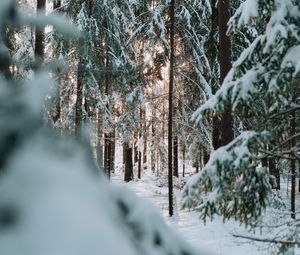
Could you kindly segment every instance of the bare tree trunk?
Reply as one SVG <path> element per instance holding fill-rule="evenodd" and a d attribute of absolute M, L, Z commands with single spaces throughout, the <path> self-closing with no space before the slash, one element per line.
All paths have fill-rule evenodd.
<path fill-rule="evenodd" d="M 173 153 L 174 167 L 174 173 L 173 171 L 174 176 L 179 177 L 178 170 L 178 135 L 176 135 L 178 134 L 174 135 L 173 142 L 173 151 L 174 155 Z"/>
<path fill-rule="evenodd" d="M 183 143 L 182 147 L 183 146 L 182 158 L 183 157 L 182 161 L 182 165 L 183 175 L 181 176 L 185 177 L 185 159 L 186 147 L 184 143 Z"/>
<path fill-rule="evenodd" d="M 292 153 L 291 158 L 292 156 L 291 163 L 291 213 L 292 211 L 291 216 L 294 220 L 296 218 L 295 211 L 295 203 L 296 185 L 296 160 L 294 155 Z M 296 116 L 295 111 L 296 110 L 292 111 L 291 128 L 291 136 L 294 136 L 296 132 Z M 291 149 L 294 149 L 296 142 L 295 138 L 293 138 L 291 142 Z"/>
<path fill-rule="evenodd" d="M 104 132 L 106 132 L 104 135 L 104 152 L 105 150 L 104 157 L 104 167 L 105 172 L 110 179 L 111 163 L 111 132 L 107 131 Z M 105 62 L 105 75 L 104 79 L 105 89 L 105 94 L 107 98 L 106 106 L 106 110 L 108 113 L 109 109 L 109 92 L 110 94 L 109 88 L 110 84 L 109 83 L 109 76 L 108 72 L 109 68 L 109 61 L 110 63 L 109 56 L 109 48 L 107 44 L 106 43 Z"/>
<path fill-rule="evenodd" d="M 142 155 L 140 146 L 139 145 L 138 152 L 138 179 L 141 179 L 142 163 Z M 139 143 L 140 143 L 142 138 L 143 124 L 143 113 L 141 107 L 140 108 L 140 116 L 139 121 L 140 119 L 139 127 L 140 125 L 139 132 Z"/>
<path fill-rule="evenodd" d="M 208 163 L 210 156 L 206 150 L 202 153 L 205 154 L 203 156 L 203 160 L 204 166 Z"/>
<path fill-rule="evenodd" d="M 270 182 L 273 189 L 278 189 L 279 191 L 280 187 L 280 176 L 279 169 L 276 165 L 276 163 L 275 158 L 269 158 L 268 162 L 269 170 L 269 174 L 275 178 L 276 182 L 276 184 L 271 178 Z"/>
<path fill-rule="evenodd" d="M 124 145 L 125 155 L 125 168 L 124 181 L 128 182 L 132 180 L 133 180 L 133 172 L 132 155 L 132 148 L 130 147 L 128 142 L 124 142 L 123 147 Z"/>
<path fill-rule="evenodd" d="M 143 110 L 143 167 L 146 168 L 147 160 L 147 132 L 146 127 L 147 129 L 146 116 L 146 112 L 147 111 Z"/>
<path fill-rule="evenodd" d="M 126 158 L 126 146 L 125 148 L 126 143 L 124 141 L 122 148 L 123 163 L 124 167 L 125 166 Z"/>
<path fill-rule="evenodd" d="M 99 170 L 102 170 L 103 172 L 103 153 L 102 136 L 103 135 L 102 128 L 102 123 L 101 119 L 102 117 L 100 113 L 100 110 L 98 110 L 97 127 L 97 137 L 96 148 L 97 162 Z"/>
<path fill-rule="evenodd" d="M 111 153 L 112 155 L 111 137 L 111 133 L 107 133 L 103 136 L 105 137 L 104 141 L 105 143 L 104 147 L 105 147 L 104 159 L 104 163 L 105 173 L 107 174 L 108 178 L 110 178 L 111 164 L 112 164 L 111 160 L 112 158 Z"/>
<path fill-rule="evenodd" d="M 211 6 L 212 10 L 211 19 L 211 25 L 210 40 L 211 42 L 208 49 L 208 54 L 210 62 L 210 65 L 213 67 L 218 58 L 218 47 L 216 38 L 218 31 L 218 9 L 216 6 L 216 0 L 211 0 Z M 221 134 L 220 130 L 221 126 L 221 122 L 217 117 L 213 116 L 212 119 L 212 143 L 214 150 L 218 149 L 221 145 Z M 221 82 L 215 78 L 217 77 L 211 77 L 211 84 L 212 92 L 214 95 L 219 88 L 219 82 Z"/>
<path fill-rule="evenodd" d="M 115 171 L 115 151 L 116 141 L 115 128 L 114 128 L 110 135 L 111 139 L 110 140 L 111 147 L 111 151 L 110 168 L 110 173 L 114 173 Z"/>
<path fill-rule="evenodd" d="M 39 30 L 37 29 L 36 28 L 35 35 L 35 51 L 36 68 L 38 68 L 40 64 L 44 61 L 44 52 L 45 34 L 44 29 Z M 40 13 L 46 14 L 46 0 L 37 0 L 37 6 L 36 4 L 37 10 Z"/>
<path fill-rule="evenodd" d="M 155 172 L 156 165 L 155 160 L 155 153 L 154 149 L 155 141 L 154 142 L 155 136 L 155 132 L 156 132 L 154 124 L 155 120 L 154 122 L 155 116 L 155 111 L 153 111 L 152 116 L 151 135 L 152 133 L 151 137 L 151 141 L 152 139 L 151 144 L 151 169 L 154 174 Z"/>
<path fill-rule="evenodd" d="M 134 132 L 134 165 L 136 168 L 136 164 L 138 163 L 138 143 L 137 145 L 138 141 L 138 131 Z"/>
<path fill-rule="evenodd" d="M 197 160 L 195 167 L 196 165 L 196 173 L 199 173 L 199 162 Z"/>
<path fill-rule="evenodd" d="M 78 134 L 80 133 L 80 130 L 82 126 L 83 118 L 83 108 L 82 110 L 83 104 L 83 82 L 84 72 L 83 74 L 84 66 L 85 66 L 82 59 L 81 60 L 81 56 L 79 56 L 79 60 L 77 74 L 77 97 L 76 101 L 75 120 L 75 133 Z"/>
<path fill-rule="evenodd" d="M 228 29 L 227 24 L 230 18 L 230 0 L 219 0 L 218 3 L 219 39 L 219 50 L 220 72 L 220 81 L 222 84 L 224 80 L 231 68 L 231 46 L 230 37 L 226 35 Z M 224 112 L 222 116 L 221 124 L 221 146 L 225 145 L 232 141 L 234 137 L 233 128 L 233 118 L 231 112 L 231 106 L 229 105 L 225 107 Z"/>
<path fill-rule="evenodd" d="M 169 99 L 168 97 L 169 104 L 168 127 L 168 173 L 169 203 L 169 216 L 173 216 L 173 169 L 172 154 L 173 150 L 172 148 L 173 116 L 173 107 L 174 73 L 174 64 L 175 42 L 175 30 L 174 32 L 175 24 L 175 0 L 171 0 L 170 5 L 170 63 L 169 86 Z"/>

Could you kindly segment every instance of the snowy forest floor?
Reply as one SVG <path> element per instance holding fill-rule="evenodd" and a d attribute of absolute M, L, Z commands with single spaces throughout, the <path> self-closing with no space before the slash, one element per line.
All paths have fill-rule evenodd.
<path fill-rule="evenodd" d="M 267 244 L 256 243 L 246 240 L 236 238 L 232 236 L 233 233 L 243 235 L 249 234 L 245 227 L 234 221 L 223 223 L 222 218 L 216 218 L 212 221 L 208 221 L 205 225 L 199 218 L 196 212 L 181 210 L 180 209 L 181 190 L 178 188 L 174 188 L 175 198 L 175 216 L 170 218 L 168 215 L 168 188 L 162 180 L 150 174 L 144 175 L 141 180 L 137 180 L 127 183 L 123 183 L 123 174 L 120 172 L 112 177 L 113 182 L 119 185 L 124 185 L 131 189 L 136 195 L 149 201 L 153 206 L 157 208 L 167 224 L 182 236 L 185 240 L 189 242 L 197 248 L 204 249 L 211 252 L 211 254 L 222 255 L 227 255 L 241 254 L 245 255 L 264 254 L 270 254 Z"/>

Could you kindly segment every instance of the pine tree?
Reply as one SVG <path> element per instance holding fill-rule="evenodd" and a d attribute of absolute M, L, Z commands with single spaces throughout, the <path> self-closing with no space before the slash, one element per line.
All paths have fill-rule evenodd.
<path fill-rule="evenodd" d="M 175 26 L 175 0 L 171 0 L 170 5 L 170 61 L 169 84 L 169 93 L 168 98 L 169 104 L 168 113 L 169 111 L 168 118 L 168 176 L 169 198 L 169 216 L 173 216 L 173 160 L 173 106 L 173 101 L 174 79 L 174 68 L 175 62 L 174 64 L 175 44 L 175 36 L 174 32 Z"/>
<path fill-rule="evenodd" d="M 295 57 L 299 42 L 298 33 L 299 3 L 294 1 L 247 1 L 242 3 L 230 21 L 230 30 L 234 32 L 244 26 L 253 25 L 256 21 L 269 20 L 264 30 L 239 57 L 226 77 L 221 89 L 194 114 L 198 122 L 206 112 L 211 109 L 218 113 L 224 111 L 228 105 L 232 105 L 233 110 L 241 119 L 246 118 L 254 120 L 253 124 L 247 125 L 255 131 L 245 131 L 233 141 L 215 152 L 205 169 L 188 184 L 185 190 L 185 206 L 192 206 L 193 200 L 201 209 L 202 217 L 210 216 L 220 213 L 226 218 L 234 217 L 246 223 L 254 222 L 268 203 L 268 197 L 271 193 L 267 170 L 260 167 L 261 159 L 267 156 L 276 157 L 283 159 L 286 145 L 294 138 L 282 136 L 291 123 L 285 116 L 297 108 L 293 103 L 293 95 L 296 90 L 295 82 L 297 81 L 299 72 L 298 61 Z M 294 149 L 291 154 L 296 157 Z M 263 112 L 264 116 L 257 116 Z M 268 146 L 271 141 L 273 146 Z M 262 112 L 260 106 L 264 107 Z M 256 204 L 251 203 L 256 200 Z"/>

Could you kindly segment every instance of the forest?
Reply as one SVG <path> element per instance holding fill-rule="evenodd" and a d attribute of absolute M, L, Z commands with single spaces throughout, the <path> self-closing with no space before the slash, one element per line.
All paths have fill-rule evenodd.
<path fill-rule="evenodd" d="M 92 254 L 153 255 L 271 254 L 300 255 L 300 128 L 300 88 L 300 0 L 8 0 L 1 0 L 0 15 L 0 254 L 15 255 L 81 255 Z"/>

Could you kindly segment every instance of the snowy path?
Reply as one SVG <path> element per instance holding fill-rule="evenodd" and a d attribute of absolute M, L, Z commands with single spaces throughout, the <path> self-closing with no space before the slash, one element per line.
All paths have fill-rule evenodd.
<path fill-rule="evenodd" d="M 200 220 L 195 212 L 182 211 L 175 208 L 176 215 L 172 218 L 168 217 L 168 192 L 166 187 L 158 187 L 155 182 L 154 178 L 148 176 L 139 181 L 135 181 L 125 184 L 122 183 L 118 177 L 114 177 L 114 182 L 117 182 L 127 186 L 139 196 L 146 199 L 154 206 L 158 209 L 166 221 L 173 229 L 181 234 L 183 238 L 195 246 L 195 247 L 204 248 L 213 254 L 220 255 L 232 255 L 239 254 L 247 255 L 268 254 L 265 249 L 260 251 L 258 246 L 251 244 L 247 241 L 238 240 L 229 233 L 236 232 L 243 234 L 247 234 L 246 230 L 236 222 L 231 221 L 225 224 L 224 224 L 220 218 L 215 219 L 212 223 L 208 221 L 206 225 Z M 180 192 L 181 191 L 175 190 L 177 204 L 179 204 Z"/>

